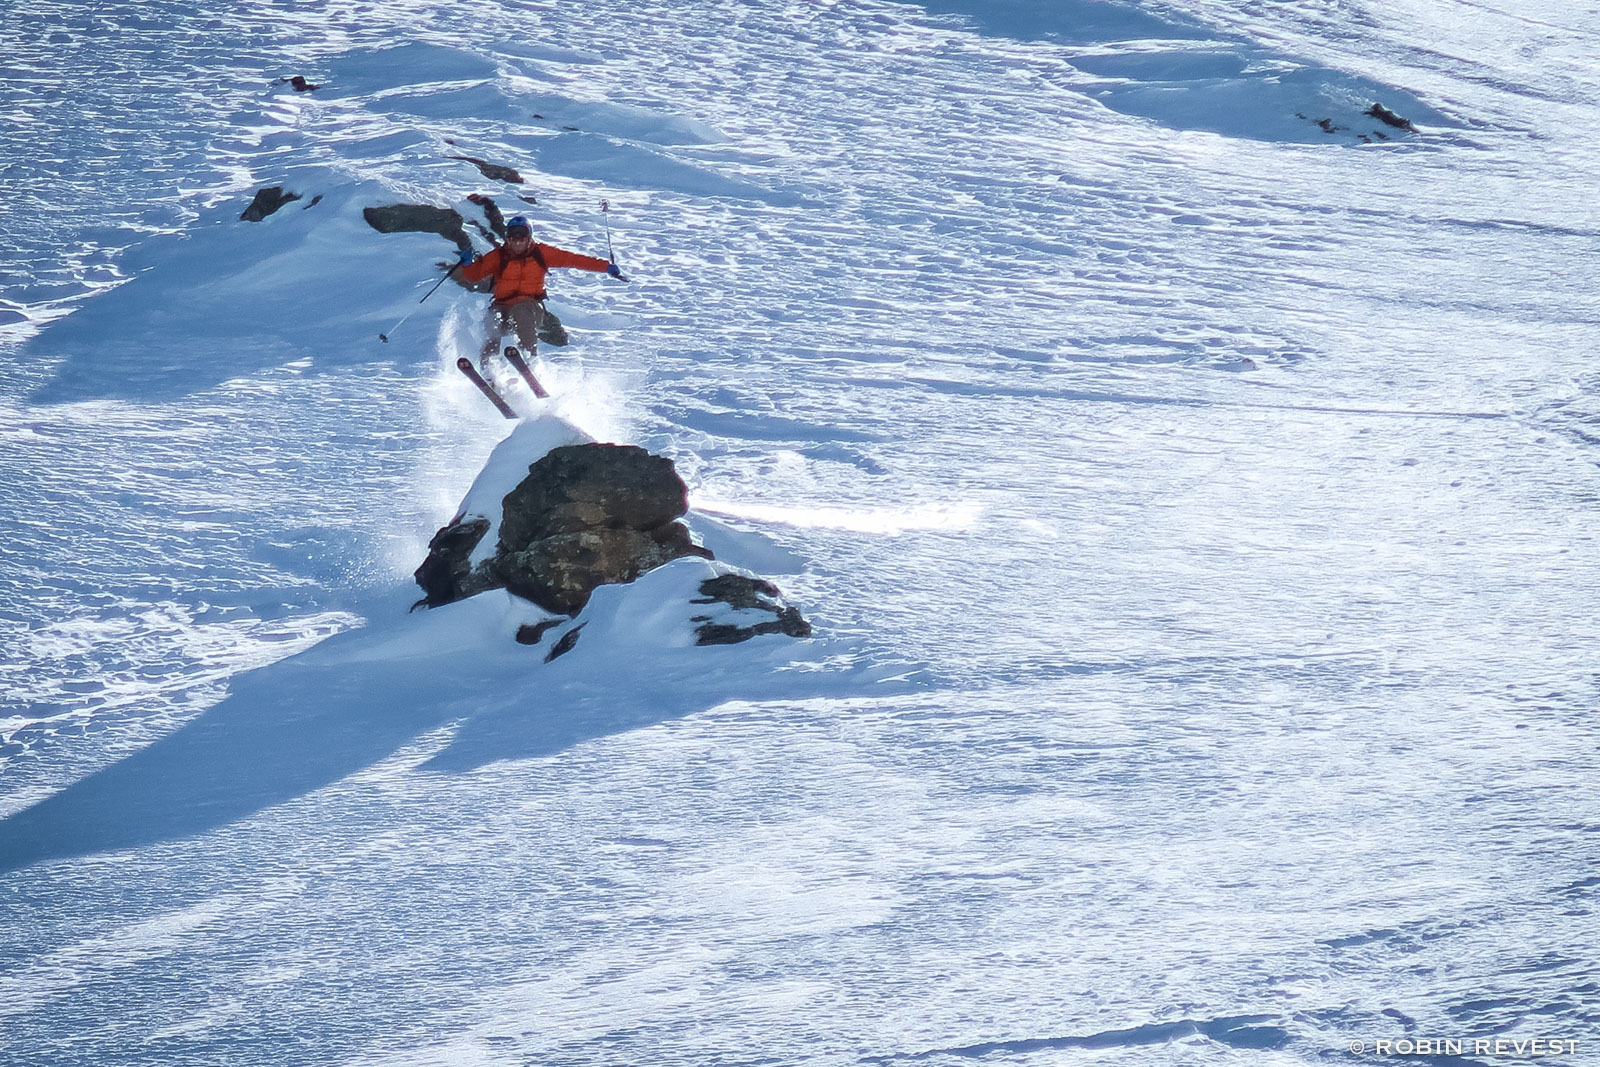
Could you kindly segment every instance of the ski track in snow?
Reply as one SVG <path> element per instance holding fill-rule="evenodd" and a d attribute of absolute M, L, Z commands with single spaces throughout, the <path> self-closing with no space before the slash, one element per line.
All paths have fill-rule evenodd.
<path fill-rule="evenodd" d="M 0 1061 L 23 1063 L 629 1063 L 1308 1062 L 1378 1037 L 1600 1038 L 1594 1020 L 1596 599 L 1600 378 L 1595 372 L 1595 11 L 1541 2 L 878 3 L 281 5 L 253 13 L 165 0 L 87 6 L 44 0 L 0 26 L 0 153 L 9 209 L 0 219 L 0 644 Z M 575 343 L 546 359 L 560 414 L 592 434 L 670 454 L 691 486 L 694 524 L 723 557 L 774 577 L 819 629 L 815 663 L 633 652 L 598 621 L 572 655 L 534 672 L 506 648 L 455 674 L 434 653 L 504 622 L 494 612 L 406 617 L 408 576 L 507 428 L 449 366 L 475 347 L 476 300 L 445 289 L 384 346 L 373 337 L 415 307 L 445 241 L 365 231 L 358 208 L 379 196 L 456 204 L 475 191 L 527 209 L 554 243 L 598 253 L 604 197 L 628 287 L 562 273 L 553 293 Z M 308 196 L 257 227 L 234 221 L 256 187 L 286 182 Z M 1375 92 L 1422 130 L 1407 136 L 1361 114 Z M 516 165 L 530 185 L 497 185 L 452 154 Z M 325 85 L 312 95 L 271 83 L 294 73 Z"/>

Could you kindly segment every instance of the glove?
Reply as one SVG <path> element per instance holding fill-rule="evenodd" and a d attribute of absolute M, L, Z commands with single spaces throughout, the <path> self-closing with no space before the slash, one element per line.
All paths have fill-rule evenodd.
<path fill-rule="evenodd" d="M 469 265 L 477 259 L 477 255 L 471 247 L 460 249 L 458 256 L 458 266 L 464 266 Z"/>
<path fill-rule="evenodd" d="M 621 272 L 619 266 L 613 261 L 608 264 L 606 271 L 608 275 L 614 278 L 621 278 Z"/>

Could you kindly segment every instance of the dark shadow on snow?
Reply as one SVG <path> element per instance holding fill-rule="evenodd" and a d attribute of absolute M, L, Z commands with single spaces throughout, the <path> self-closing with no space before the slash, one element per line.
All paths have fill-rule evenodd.
<path fill-rule="evenodd" d="M 340 634 L 297 656 L 237 677 L 228 697 L 174 733 L 0 823 L 0 872 L 106 851 L 133 848 L 199 835 L 308 794 L 371 766 L 428 732 L 457 722 L 458 735 L 423 769 L 443 773 L 463 772 L 496 760 L 547 756 L 596 738 L 695 714 L 732 699 L 794 699 L 822 694 L 821 675 L 762 669 L 762 647 L 776 651 L 787 638 L 759 638 L 744 648 L 681 649 L 681 666 L 636 669 L 610 661 L 612 649 L 583 647 L 547 665 L 548 645 L 517 646 L 509 631 L 477 655 L 451 650 L 430 653 L 428 624 L 453 625 L 442 612 L 419 612 L 400 623 Z M 840 694 L 840 675 L 830 674 L 825 692 Z"/>
<path fill-rule="evenodd" d="M 441 671 L 420 684 L 417 673 L 351 669 L 336 653 L 359 646 L 364 634 L 359 631 L 335 636 L 307 653 L 240 676 L 228 697 L 176 732 L 0 823 L 0 871 L 103 851 L 137 847 L 203 833 L 327 785 L 386 757 L 410 740 L 462 713 Z"/>
<path fill-rule="evenodd" d="M 1156 1023 L 1077 1036 L 1001 1040 L 890 1057 L 876 1057 L 873 1062 L 884 1063 L 935 1058 L 981 1059 L 997 1053 L 1014 1056 L 1053 1050 L 1095 1050 L 1162 1045 L 1199 1035 L 1219 1044 L 1239 1049 L 1262 1050 L 1278 1049 L 1290 1043 L 1290 1033 L 1273 1023 L 1281 1021 L 1278 1017 L 1265 1015 L 1240 1016 Z"/>

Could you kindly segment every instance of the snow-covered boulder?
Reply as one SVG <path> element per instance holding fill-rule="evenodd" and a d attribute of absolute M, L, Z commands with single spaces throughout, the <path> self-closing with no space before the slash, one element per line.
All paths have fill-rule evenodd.
<path fill-rule="evenodd" d="M 525 476 L 499 501 L 498 538 L 488 559 L 476 552 L 494 525 L 486 516 L 464 514 L 434 535 L 428 557 L 414 574 L 432 607 L 491 588 L 504 588 L 556 614 L 571 615 L 579 612 L 599 585 L 631 582 L 647 571 L 685 555 L 712 556 L 709 551 L 694 544 L 687 527 L 677 520 L 687 512 L 687 489 L 669 460 L 634 446 L 589 442 L 555 446 L 528 465 Z"/>
<path fill-rule="evenodd" d="M 554 447 L 530 466 L 528 475 L 504 498 L 500 534 L 502 550 L 524 546 L 549 537 L 598 529 L 650 531 L 667 526 L 688 512 L 687 489 L 670 459 L 631 445 L 589 443 Z"/>
<path fill-rule="evenodd" d="M 590 620 L 584 610 L 598 588 L 631 583 L 670 564 L 697 561 L 698 569 L 674 571 L 675 581 L 656 587 L 674 589 L 673 604 L 655 605 L 646 613 L 672 616 L 668 629 L 694 645 L 736 644 L 766 633 L 807 638 L 811 626 L 771 582 L 714 559 L 712 551 L 696 543 L 682 520 L 688 509 L 687 489 L 670 460 L 635 446 L 599 443 L 552 413 L 524 422 L 496 449 L 452 522 L 437 532 L 415 576 L 432 608 L 498 589 L 527 601 L 540 616 L 524 620 L 513 636 L 522 644 L 539 645 L 554 630 L 546 657 L 553 660 L 571 649 Z"/>
<path fill-rule="evenodd" d="M 686 527 L 676 522 L 651 530 L 596 528 L 542 538 L 518 551 L 502 552 L 496 563 L 506 589 L 552 611 L 573 615 L 581 610 L 596 586 L 630 582 L 643 573 L 683 555 L 707 555 L 707 550 L 695 546 Z"/>
<path fill-rule="evenodd" d="M 807 638 L 812 627 L 771 582 L 715 559 L 712 551 L 696 543 L 682 520 L 688 509 L 687 489 L 670 459 L 635 446 L 601 443 L 552 412 L 522 422 L 493 452 L 452 522 L 438 531 L 415 575 L 428 607 L 438 607 L 494 590 L 512 594 L 532 613 L 511 636 L 524 645 L 549 644 L 548 660 L 566 654 L 592 620 L 586 608 L 599 588 L 628 584 L 673 565 L 674 580 L 653 582 L 651 588 L 673 589 L 673 603 L 653 605 L 644 613 L 669 620 L 661 625 L 691 645 L 736 644 L 767 633 Z"/>
<path fill-rule="evenodd" d="M 528 614 L 539 609 L 527 604 L 515 637 L 518 643 L 543 648 L 545 662 L 552 662 L 581 647 L 599 659 L 612 680 L 625 676 L 659 676 L 673 670 L 661 656 L 673 656 L 686 647 L 737 644 L 766 633 L 809 638 L 812 629 L 797 609 L 785 602 L 776 586 L 754 575 L 719 561 L 697 556 L 680 558 L 645 573 L 634 584 L 600 587 L 582 613 L 574 617 L 550 616 L 535 618 Z"/>

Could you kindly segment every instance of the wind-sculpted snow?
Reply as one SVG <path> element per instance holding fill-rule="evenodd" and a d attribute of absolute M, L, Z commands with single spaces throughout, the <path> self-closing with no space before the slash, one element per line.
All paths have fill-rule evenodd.
<path fill-rule="evenodd" d="M 462 49 L 417 41 L 408 41 L 375 48 L 355 49 L 320 63 L 318 76 L 324 79 L 322 89 L 331 98 L 377 93 L 386 95 L 396 92 L 423 92 L 429 87 L 446 89 L 460 83 L 481 84 L 496 77 L 497 67 L 492 60 Z"/>
<path fill-rule="evenodd" d="M 755 184 L 724 176 L 711 169 L 665 157 L 655 149 L 582 133 L 566 133 L 528 146 L 526 150 L 538 161 L 542 170 L 550 174 L 598 181 L 605 180 L 623 187 L 662 190 L 694 197 L 719 197 L 760 201 L 775 207 L 796 207 L 803 201 L 798 194 L 763 189 Z"/>
<path fill-rule="evenodd" d="M 929 11 L 956 14 L 990 34 L 1062 42 L 1074 69 L 1091 78 L 1072 77 L 1067 84 L 1109 107 L 1177 128 L 1279 142 L 1366 144 L 1406 137 L 1410 132 L 1370 114 L 1376 103 L 1410 122 L 1438 129 L 1459 124 L 1424 103 L 1406 89 L 1322 67 L 1230 33 L 1210 31 L 1189 10 L 1167 17 L 1130 6 L 1097 0 L 1044 4 L 1013 0 L 977 3 L 970 0 L 919 0 Z"/>
<path fill-rule="evenodd" d="M 376 184 L 352 185 L 320 167 L 291 170 L 285 186 L 303 196 L 259 224 L 240 223 L 235 204 L 206 214 L 191 233 L 153 239 L 134 261 L 135 277 L 44 333 L 31 348 L 42 357 L 56 359 L 56 377 L 36 394 L 41 402 L 61 402 L 103 397 L 166 397 L 203 391 L 227 380 L 248 377 L 310 355 L 314 369 L 381 358 L 376 336 L 408 311 L 432 280 L 425 277 L 432 257 L 444 256 L 451 246 L 437 237 L 377 234 L 363 221 L 360 210 L 389 196 Z M 392 298 L 378 305 L 353 305 L 351 277 L 386 281 Z M 396 247 L 407 249 L 409 256 L 396 256 Z"/>
<path fill-rule="evenodd" d="M 55 1065 L 944 1063 L 1118 1059 L 1154 1064 L 1320 1062 L 1400 1036 L 1574 1039 L 1593 1058 L 1595 749 L 1600 401 L 1594 297 L 1595 12 L 1546 0 L 898 2 L 276 5 L 41 0 L 0 20 L 0 176 L 0 912 L 0 1061 Z M 473 193 L 532 216 L 542 239 L 619 260 L 632 282 L 556 271 L 552 300 L 573 341 L 538 362 L 559 415 L 584 435 L 669 455 L 689 486 L 689 523 L 719 558 L 775 578 L 818 635 L 697 649 L 678 607 L 698 576 L 689 560 L 612 589 L 528 647 L 505 635 L 550 619 L 500 593 L 413 615 L 410 571 L 464 498 L 492 495 L 517 472 L 484 467 L 511 429 L 452 368 L 477 350 L 483 297 L 448 285 L 419 305 L 454 246 L 437 235 L 376 233 L 362 207 L 423 202 L 482 220 Z M 258 224 L 237 220 L 259 188 L 303 194 Z M 470 158 L 517 170 L 525 186 L 489 178 Z"/>

